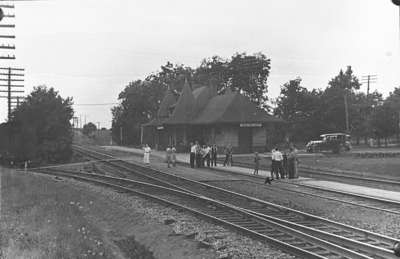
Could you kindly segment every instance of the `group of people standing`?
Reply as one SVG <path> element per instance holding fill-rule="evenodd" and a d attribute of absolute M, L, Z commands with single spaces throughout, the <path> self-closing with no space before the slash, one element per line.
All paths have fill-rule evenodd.
<path fill-rule="evenodd" d="M 282 153 L 277 147 L 272 150 L 271 155 L 271 177 L 266 177 L 265 183 L 271 183 L 272 180 L 277 179 L 282 179 L 287 178 L 292 179 L 298 177 L 297 166 L 299 161 L 297 155 L 297 150 L 293 145 L 289 145 L 289 150 Z M 199 168 L 207 166 L 208 167 L 217 166 L 217 157 L 218 149 L 216 144 L 210 145 L 205 145 L 201 146 L 196 140 L 195 143 L 190 143 L 190 164 L 191 168 Z M 173 146 L 168 146 L 166 150 L 166 157 L 167 167 L 176 166 L 176 148 Z M 228 165 L 232 165 L 232 149 L 229 144 L 225 149 L 225 155 L 224 166 Z M 151 149 L 148 144 L 145 144 L 143 148 L 144 152 L 143 160 L 146 165 L 150 165 L 150 157 Z M 254 152 L 254 170 L 253 174 L 258 175 L 261 159 L 258 153 Z"/>
<path fill-rule="evenodd" d="M 277 179 L 282 179 L 287 178 L 292 179 L 298 177 L 297 166 L 299 161 L 297 155 L 297 149 L 291 144 L 288 152 L 281 152 L 277 147 L 272 150 L 271 155 L 271 178 L 266 177 L 265 182 L 270 184 L 272 180 Z M 256 157 L 258 156 L 256 153 Z M 258 168 L 257 171 L 258 173 Z"/>
<path fill-rule="evenodd" d="M 194 167 L 200 168 L 205 166 L 206 164 L 208 168 L 209 167 L 212 166 L 216 166 L 217 160 L 217 146 L 216 144 L 212 145 L 205 145 L 201 146 L 198 142 L 199 141 L 195 141 L 195 143 L 190 143 L 190 164 L 191 168 L 196 168 Z"/>

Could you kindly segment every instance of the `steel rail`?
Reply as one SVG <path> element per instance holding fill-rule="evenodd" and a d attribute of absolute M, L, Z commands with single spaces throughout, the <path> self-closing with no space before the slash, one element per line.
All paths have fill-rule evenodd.
<path fill-rule="evenodd" d="M 374 258 L 327 241 L 320 238 L 323 233 L 318 233 L 314 236 L 311 227 L 308 234 L 291 227 L 292 223 L 280 220 L 280 223 L 254 214 L 234 206 L 203 196 L 201 196 L 162 186 L 127 179 L 94 174 L 75 172 L 66 173 L 64 172 L 58 173 L 53 168 L 51 172 L 42 171 L 36 170 L 40 173 L 67 177 L 99 184 L 115 188 L 132 193 L 185 210 L 202 217 L 231 227 L 253 237 L 266 241 L 292 254 L 306 258 Z M 382 258 L 392 258 L 392 254 L 388 254 L 388 257 Z M 121 185 L 126 182 L 127 186 Z"/>
<path fill-rule="evenodd" d="M 280 185 L 286 184 L 291 185 L 297 186 L 303 188 L 314 189 L 315 192 L 311 192 L 297 189 L 293 189 L 281 186 L 273 185 L 275 186 L 268 186 L 269 189 L 282 190 L 320 198 L 334 201 L 348 204 L 359 207 L 362 207 L 379 211 L 400 215 L 400 203 L 396 201 L 390 200 L 383 200 L 376 199 L 372 196 L 360 196 L 356 194 L 346 192 L 338 191 L 331 189 L 326 189 L 321 187 L 317 187 L 299 183 L 291 182 L 280 182 Z M 254 184 L 265 185 L 259 182 L 248 180 L 241 180 L 250 182 Z M 318 194 L 318 192 L 329 193 L 333 193 L 332 197 L 327 196 L 323 194 Z M 399 210 L 393 210 L 392 205 L 399 206 Z M 204 181 L 210 183 L 215 181 L 211 180 L 209 181 Z M 371 205 L 371 203 L 375 203 L 377 205 Z M 389 209 L 385 207 L 389 205 Z"/>
<path fill-rule="evenodd" d="M 310 189 L 317 191 L 335 194 L 331 197 L 324 195 L 286 188 L 281 186 L 277 186 L 269 187 L 270 188 L 280 189 L 288 191 L 316 197 L 326 199 L 332 200 L 357 206 L 376 210 L 394 214 L 400 214 L 400 202 L 396 200 L 386 199 L 374 196 L 368 195 L 358 194 L 356 193 L 337 190 L 330 188 L 313 186 L 302 183 L 296 182 L 281 182 L 281 184 L 288 184 L 302 187 Z M 393 181 L 384 179 L 382 183 L 400 185 L 400 182 Z M 392 210 L 393 206 L 399 208 L 399 210 Z M 336 178 L 340 177 L 343 178 L 341 175 L 335 175 Z M 353 178 L 358 180 L 362 180 L 364 178 Z M 259 182 L 251 181 L 249 182 L 260 184 Z M 376 178 L 372 178 L 368 181 L 371 181 Z M 338 195 L 341 195 L 341 197 L 337 198 Z M 249 177 L 253 177 L 250 174 Z M 380 180 L 382 181 L 382 179 L 377 179 Z M 356 200 L 353 199 L 356 198 Z"/>
<path fill-rule="evenodd" d="M 304 166 L 300 166 L 299 169 L 299 173 L 308 174 L 313 175 L 328 176 L 336 178 L 345 178 L 359 181 L 363 181 L 377 183 L 400 186 L 400 179 L 390 178 L 368 177 L 362 176 L 364 175 L 350 174 L 346 174 L 326 169 L 315 169 L 310 167 Z M 243 162 L 234 162 L 234 164 L 240 167 L 251 168 L 253 168 L 253 165 L 249 163 Z"/>
<path fill-rule="evenodd" d="M 302 222 L 303 225 L 309 224 L 315 228 L 319 228 L 331 233 L 347 236 L 353 232 L 352 236 L 356 240 L 363 240 L 379 246 L 389 251 L 397 240 L 395 239 L 353 227 L 305 213 L 288 208 L 279 205 L 273 204 L 241 194 L 236 193 L 213 186 L 173 175 L 153 169 L 146 168 L 148 174 L 149 170 L 156 171 L 159 175 L 163 175 L 171 178 L 178 179 L 178 183 L 181 187 L 184 182 L 191 184 L 186 189 L 190 188 L 193 189 L 193 184 L 197 185 L 197 187 L 202 186 L 206 189 L 200 190 L 197 188 L 196 192 L 202 191 L 202 194 L 210 197 L 212 194 L 214 199 L 225 200 L 229 203 L 254 211 L 261 210 L 264 215 L 272 212 L 267 209 L 273 207 L 279 209 L 281 214 L 285 217 L 289 217 L 293 222 L 298 221 Z M 244 199 L 250 203 L 259 203 L 254 207 L 243 205 L 243 201 L 241 202 L 237 199 L 232 199 L 232 196 Z M 112 156 L 92 150 L 89 151 L 105 157 L 112 157 Z M 130 166 L 138 167 L 139 166 L 129 163 Z M 86 148 L 86 154 L 89 152 Z M 263 206 L 268 208 L 259 208 Z M 298 218 L 299 214 L 302 218 Z M 287 215 L 289 214 L 295 214 L 293 215 Z M 371 239 L 372 236 L 375 239 Z"/>

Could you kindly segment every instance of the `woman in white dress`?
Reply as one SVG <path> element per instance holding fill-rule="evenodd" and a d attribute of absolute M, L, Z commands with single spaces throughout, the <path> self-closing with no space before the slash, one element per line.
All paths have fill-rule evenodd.
<path fill-rule="evenodd" d="M 144 154 L 143 161 L 146 165 L 150 165 L 150 157 L 151 149 L 148 145 L 147 143 L 144 148 Z"/>

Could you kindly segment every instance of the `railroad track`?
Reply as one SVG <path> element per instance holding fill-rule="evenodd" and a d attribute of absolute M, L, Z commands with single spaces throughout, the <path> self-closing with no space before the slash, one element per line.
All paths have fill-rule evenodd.
<path fill-rule="evenodd" d="M 203 183 L 180 177 L 136 164 L 118 160 L 110 160 L 111 156 L 97 151 L 74 147 L 84 154 L 99 160 L 103 160 L 115 167 L 129 172 L 133 175 L 144 175 L 151 177 L 151 181 L 157 180 L 174 186 L 179 186 L 181 191 L 190 192 L 198 195 L 202 195 L 215 200 L 241 208 L 254 215 L 285 225 L 289 225 L 294 228 L 335 243 L 357 252 L 361 252 L 369 256 L 376 255 L 374 258 L 389 258 L 394 257 L 392 249 L 395 239 L 325 219 L 308 214 L 278 205 L 270 203 L 244 195 L 219 188 Z"/>
<path fill-rule="evenodd" d="M 54 169 L 36 169 L 37 172 L 65 177 L 73 178 L 79 180 L 111 187 L 123 192 L 136 194 L 165 204 L 171 206 L 188 211 L 196 215 L 230 227 L 256 238 L 266 241 L 282 249 L 302 258 L 391 258 L 389 257 L 371 257 L 356 251 L 351 250 L 307 233 L 293 228 L 289 222 L 282 224 L 254 214 L 240 208 L 212 199 L 202 196 L 182 191 L 148 183 L 131 180 L 124 178 L 120 178 L 101 175 Z"/>
<path fill-rule="evenodd" d="M 355 206 L 362 207 L 385 212 L 400 215 L 400 202 L 395 200 L 385 199 L 373 196 L 359 194 L 337 190 L 313 186 L 297 182 L 280 182 L 280 185 L 275 185 L 267 187 L 271 189 L 283 190 L 291 192 L 335 201 L 349 204 Z M 296 188 L 284 187 L 284 185 L 296 186 Z M 256 184 L 261 184 L 257 181 L 249 181 Z M 88 155 L 83 152 L 80 153 L 83 155 Z M 103 158 L 106 159 L 110 157 L 106 156 Z"/>
<path fill-rule="evenodd" d="M 272 189 L 278 189 L 312 196 L 336 201 L 380 211 L 396 214 L 400 215 L 400 202 L 395 200 L 381 198 L 374 196 L 342 191 L 324 187 L 311 186 L 305 183 L 295 182 L 288 182 L 280 182 L 280 186 L 268 186 Z M 370 178 L 353 176 L 344 176 L 332 173 L 320 172 L 321 173 L 315 172 L 315 174 L 332 176 L 332 178 L 346 178 L 356 180 L 382 183 L 387 184 L 400 186 L 400 182 L 394 181 L 395 180 Z M 286 187 L 283 185 L 288 185 L 295 186 L 295 189 Z M 240 166 L 245 164 L 248 169 L 250 165 L 243 163 L 238 163 Z M 250 181 L 258 184 L 259 182 Z"/>
<path fill-rule="evenodd" d="M 379 184 L 393 186 L 400 187 L 400 182 L 398 179 L 394 179 L 378 177 L 368 177 L 361 174 L 360 175 L 354 174 L 346 174 L 331 170 L 325 169 L 317 169 L 305 166 L 299 166 L 299 172 L 302 176 L 309 177 L 325 179 L 339 179 L 343 180 L 346 179 L 350 180 L 354 180 L 358 182 L 363 182 L 371 184 Z M 249 168 L 254 168 L 253 164 L 244 162 L 233 162 L 234 166 Z M 218 160 L 218 162 L 223 163 L 223 160 Z"/>

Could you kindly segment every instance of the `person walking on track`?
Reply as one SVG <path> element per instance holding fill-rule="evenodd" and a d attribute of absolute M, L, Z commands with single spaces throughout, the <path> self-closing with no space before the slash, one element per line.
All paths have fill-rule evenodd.
<path fill-rule="evenodd" d="M 150 164 L 150 157 L 151 149 L 148 144 L 145 144 L 144 149 L 144 154 L 143 159 L 144 165 L 145 163 L 148 167 Z"/>
<path fill-rule="evenodd" d="M 191 168 L 194 168 L 195 167 L 196 151 L 196 146 L 195 144 L 191 142 L 190 145 L 190 164 Z"/>
<path fill-rule="evenodd" d="M 215 166 L 216 168 L 217 164 L 216 166 L 217 162 L 217 146 L 218 145 L 214 144 L 211 149 L 211 166 Z"/>
<path fill-rule="evenodd" d="M 259 168 L 260 162 L 260 158 L 257 151 L 256 153 L 255 151 L 254 160 L 254 170 L 253 174 L 256 175 L 258 175 Z"/>

